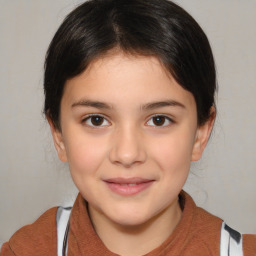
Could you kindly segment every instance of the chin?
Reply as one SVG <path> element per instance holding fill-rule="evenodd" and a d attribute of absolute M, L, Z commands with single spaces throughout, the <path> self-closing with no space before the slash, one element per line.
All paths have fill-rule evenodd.
<path fill-rule="evenodd" d="M 148 219 L 135 217 L 130 217 L 130 216 L 125 219 L 121 218 L 123 219 L 117 219 L 113 220 L 115 223 L 119 225 L 127 228 L 130 227 L 135 227 L 140 226 L 144 224 L 148 221 Z"/>
<path fill-rule="evenodd" d="M 121 211 L 117 211 L 113 213 L 115 214 L 110 214 L 113 216 L 108 216 L 108 218 L 112 220 L 115 223 L 121 226 L 127 227 L 131 227 L 138 226 L 142 225 L 149 221 L 153 216 L 152 217 L 147 214 L 149 213 L 138 212 L 130 210 L 128 211 L 123 212 Z"/>

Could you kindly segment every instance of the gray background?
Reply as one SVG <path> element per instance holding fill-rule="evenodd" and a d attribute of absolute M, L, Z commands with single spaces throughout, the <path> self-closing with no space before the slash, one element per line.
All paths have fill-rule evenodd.
<path fill-rule="evenodd" d="M 5 241 L 20 227 L 33 221 L 48 208 L 61 204 L 66 205 L 73 201 L 77 192 L 73 185 L 66 165 L 59 162 L 52 144 L 48 126 L 42 114 L 43 96 L 42 84 L 43 76 L 43 63 L 45 52 L 54 33 L 65 15 L 77 4 L 82 1 L 68 0 L 0 0 L 0 160 L 0 240 Z M 256 0 L 178 0 L 177 2 L 191 13 L 201 25 L 208 35 L 215 55 L 218 72 L 219 89 L 217 102 L 218 110 L 218 116 L 213 134 L 203 158 L 200 162 L 193 164 L 191 174 L 186 185 L 187 189 L 199 205 L 224 219 L 232 227 L 246 233 L 256 233 L 256 188 L 255 184 L 256 178 L 256 103 L 255 99 L 256 91 L 256 14 Z"/>

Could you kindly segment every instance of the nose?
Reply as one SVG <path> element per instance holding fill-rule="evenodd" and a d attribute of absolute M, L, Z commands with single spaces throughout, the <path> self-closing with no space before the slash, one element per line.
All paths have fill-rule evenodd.
<path fill-rule="evenodd" d="M 113 140 L 111 144 L 112 146 L 109 155 L 110 161 L 114 164 L 121 165 L 125 167 L 125 168 L 129 168 L 135 165 L 143 163 L 146 161 L 147 156 L 144 143 L 143 144 L 143 139 L 141 135 L 137 129 L 126 126 L 122 129 L 120 129 L 115 132 Z"/>

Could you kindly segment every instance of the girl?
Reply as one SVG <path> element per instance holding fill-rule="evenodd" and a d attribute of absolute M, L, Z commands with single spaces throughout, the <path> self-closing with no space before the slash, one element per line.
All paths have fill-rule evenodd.
<path fill-rule="evenodd" d="M 72 208 L 53 208 L 44 213 L 36 222 L 17 231 L 9 241 L 3 245 L 0 255 L 128 255 L 256 255 L 256 235 L 242 235 L 229 227 L 218 218 L 196 206 L 192 199 L 182 188 L 187 178 L 191 162 L 199 160 L 209 139 L 216 115 L 214 97 L 216 86 L 215 66 L 211 49 L 207 37 L 194 19 L 180 7 L 170 1 L 162 0 L 91 0 L 83 4 L 69 14 L 54 36 L 46 55 L 44 84 L 45 94 L 45 114 L 51 128 L 54 143 L 60 160 L 69 164 L 71 175 L 79 193 Z"/>

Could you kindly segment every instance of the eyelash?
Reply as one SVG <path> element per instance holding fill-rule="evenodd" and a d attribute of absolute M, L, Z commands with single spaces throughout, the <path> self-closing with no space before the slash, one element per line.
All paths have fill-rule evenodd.
<path fill-rule="evenodd" d="M 82 123 L 85 123 L 87 126 L 95 128 L 100 128 L 104 127 L 112 125 L 111 124 L 104 115 L 98 114 L 91 114 L 87 116 L 82 120 Z M 164 115 L 158 114 L 157 114 L 152 116 L 151 116 L 149 120 L 146 123 L 147 126 L 160 127 L 165 127 L 175 122 L 169 117 Z M 151 125 L 147 124 L 151 121 L 152 123 L 154 118 L 164 118 L 164 123 L 161 125 L 154 125 L 156 124 Z M 98 124 L 100 125 L 94 125 L 92 122 L 92 118 L 94 117 L 99 117 L 103 123 Z M 90 120 L 90 124 L 86 123 L 89 119 Z M 109 124 L 104 124 L 106 122 Z M 165 123 L 168 122 L 168 124 Z M 105 125 L 102 125 L 103 124 Z"/>
<path fill-rule="evenodd" d="M 91 114 L 87 116 L 82 120 L 82 123 L 85 123 L 85 125 L 95 128 L 102 128 L 100 127 L 110 126 L 110 123 L 105 116 L 98 114 Z M 106 122 L 108 122 L 107 126 L 105 123 L 105 125 L 100 124 L 99 126 L 95 125 L 93 125 L 92 120 L 93 117 L 99 117 L 103 119 L 103 123 Z M 86 123 L 89 119 L 91 124 L 86 124 Z"/>
<path fill-rule="evenodd" d="M 156 125 L 150 125 L 148 126 L 152 126 L 156 128 L 157 127 L 166 127 L 174 123 L 174 121 L 169 117 L 165 115 L 157 114 L 152 116 L 151 116 L 149 120 L 147 121 L 147 125 L 150 121 L 153 122 L 153 118 L 164 118 L 164 122 L 163 124 L 165 125 L 158 125 L 160 126 Z M 166 120 L 168 123 L 169 124 L 166 124 Z"/>

